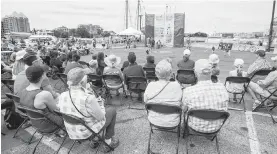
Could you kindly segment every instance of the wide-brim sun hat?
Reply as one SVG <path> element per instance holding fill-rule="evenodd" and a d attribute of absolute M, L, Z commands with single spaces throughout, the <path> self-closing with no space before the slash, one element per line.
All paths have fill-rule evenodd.
<path fill-rule="evenodd" d="M 85 70 L 81 68 L 74 68 L 70 70 L 67 75 L 67 84 L 70 86 L 74 86 L 79 84 L 82 80 L 86 74 Z"/>
<path fill-rule="evenodd" d="M 200 59 L 196 61 L 195 64 L 195 72 L 199 73 L 200 74 L 210 74 L 212 71 L 212 66 L 209 60 L 205 59 Z"/>
<path fill-rule="evenodd" d="M 16 53 L 16 59 L 17 61 L 23 58 L 24 56 L 27 52 L 25 50 L 21 50 L 17 52 Z"/>
<path fill-rule="evenodd" d="M 218 55 L 216 54 L 211 54 L 209 57 L 209 62 L 213 64 L 215 64 L 219 63 L 220 60 Z"/>
<path fill-rule="evenodd" d="M 240 65 L 242 65 L 240 66 L 244 65 L 244 63 L 243 59 L 235 59 L 234 63 L 234 67 L 235 65 L 236 67 Z"/>
<path fill-rule="evenodd" d="M 116 56 L 112 54 L 112 55 L 107 56 L 109 57 L 104 58 L 104 62 L 105 62 L 107 66 L 112 67 L 118 66 L 120 64 L 121 60 L 121 58 Z"/>
<path fill-rule="evenodd" d="M 98 63 L 97 60 L 92 60 L 89 62 L 89 66 L 92 68 L 97 68 L 98 67 Z"/>

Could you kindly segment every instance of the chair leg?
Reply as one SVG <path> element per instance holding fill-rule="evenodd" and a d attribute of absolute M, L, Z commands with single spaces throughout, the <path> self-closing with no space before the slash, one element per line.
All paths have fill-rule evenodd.
<path fill-rule="evenodd" d="M 215 136 L 216 142 L 217 153 L 220 154 L 219 145 L 217 135 Z"/>
<path fill-rule="evenodd" d="M 13 136 L 14 139 L 16 136 L 16 135 L 21 128 L 24 123 L 27 123 L 25 122 L 29 119 L 27 118 L 26 117 L 20 126 L 19 126 Z"/>
<path fill-rule="evenodd" d="M 186 154 L 188 154 L 188 143 L 189 137 L 188 134 L 185 140 L 186 144 Z"/>
<path fill-rule="evenodd" d="M 37 131 L 37 128 L 35 131 L 28 142 L 28 144 L 31 144 L 31 142 L 33 138 Z"/>
<path fill-rule="evenodd" d="M 37 148 L 37 147 L 41 141 L 44 136 L 43 134 L 40 139 L 34 148 L 32 154 L 35 154 L 35 152 Z"/>
<path fill-rule="evenodd" d="M 147 154 L 151 154 L 150 145 L 151 139 L 151 135 L 153 131 L 151 128 L 149 135 L 148 143 L 148 147 Z"/>
<path fill-rule="evenodd" d="M 67 137 L 67 135 L 66 135 L 63 140 L 57 151 L 54 153 L 57 154 L 59 153 L 59 151 L 64 143 Z"/>
<path fill-rule="evenodd" d="M 180 133 L 181 129 L 180 131 L 181 127 L 180 129 L 181 125 L 180 127 L 181 124 L 180 124 L 177 129 L 178 129 L 177 132 L 177 141 L 176 154 L 178 154 L 179 144 Z"/>
<path fill-rule="evenodd" d="M 270 113 L 271 110 L 267 107 L 269 106 L 265 105 L 267 111 L 270 115 L 272 119 L 273 123 L 273 124 L 277 123 L 277 122 L 274 118 L 271 112 Z"/>
<path fill-rule="evenodd" d="M 69 149 L 68 154 L 69 154 L 74 145 L 75 145 L 76 141 L 75 139 L 74 141 L 70 148 Z"/>

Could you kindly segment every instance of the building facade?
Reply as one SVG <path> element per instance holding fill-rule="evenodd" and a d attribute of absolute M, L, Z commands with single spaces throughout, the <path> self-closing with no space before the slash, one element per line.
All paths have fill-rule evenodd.
<path fill-rule="evenodd" d="M 69 31 L 69 29 L 67 27 L 63 26 L 56 28 L 56 30 L 61 31 L 68 33 Z"/>
<path fill-rule="evenodd" d="M 3 19 L 2 17 L 1 24 L 2 22 L 1 27 L 2 25 L 1 32 L 3 28 L 3 31 L 4 33 L 17 32 L 25 32 L 29 33 L 30 31 L 30 26 L 28 18 L 22 13 L 13 12 L 11 15 L 6 15 Z"/>

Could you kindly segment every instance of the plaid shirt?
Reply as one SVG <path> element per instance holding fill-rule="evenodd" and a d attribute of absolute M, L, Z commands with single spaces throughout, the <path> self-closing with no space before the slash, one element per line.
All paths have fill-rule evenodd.
<path fill-rule="evenodd" d="M 60 108 L 60 112 L 78 117 L 85 121 L 88 126 L 96 133 L 97 133 L 102 129 L 104 125 L 106 120 L 98 121 L 95 117 L 91 116 L 93 115 L 91 108 L 93 108 L 93 103 L 98 103 L 96 98 L 94 97 L 88 97 L 90 96 L 94 96 L 94 95 L 81 88 L 74 88 L 72 87 L 70 92 L 71 92 L 72 99 L 75 105 L 82 114 L 79 113 L 74 106 L 70 98 L 69 93 L 68 91 L 62 93 L 59 98 L 59 102 L 57 106 Z M 92 135 L 92 133 L 86 128 L 82 125 L 73 125 L 64 121 L 65 126 L 69 136 L 72 139 L 86 139 Z M 102 105 L 100 102 L 101 111 L 105 114 L 105 109 L 102 101 Z"/>
<path fill-rule="evenodd" d="M 183 98 L 182 100 L 184 104 L 184 106 L 187 106 L 189 110 L 192 109 L 207 109 L 222 110 L 227 111 L 228 107 L 228 101 L 229 99 L 228 94 L 223 84 L 221 83 L 214 83 L 211 81 L 199 81 L 196 85 L 189 87 L 185 88 L 183 92 Z M 189 126 L 193 129 L 200 132 L 209 133 L 213 132 L 220 128 L 221 125 L 223 121 L 222 119 L 210 121 L 205 120 L 193 117 L 190 117 L 188 123 Z"/>
<path fill-rule="evenodd" d="M 259 57 L 258 57 L 253 64 L 250 65 L 247 72 L 248 76 L 248 77 L 252 77 L 254 74 L 256 72 L 260 70 L 270 70 L 272 67 L 270 63 L 271 62 L 268 62 L 265 58 Z"/>

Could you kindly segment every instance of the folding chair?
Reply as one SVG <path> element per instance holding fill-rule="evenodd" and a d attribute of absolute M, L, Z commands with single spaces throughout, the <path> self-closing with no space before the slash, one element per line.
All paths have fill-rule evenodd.
<path fill-rule="evenodd" d="M 144 72 L 145 70 L 145 75 L 148 82 L 148 83 L 152 81 L 157 81 L 158 79 L 155 74 L 155 68 L 151 68 L 143 67 Z"/>
<path fill-rule="evenodd" d="M 63 89 L 68 89 L 67 80 L 67 75 L 62 73 L 57 73 L 57 77 L 61 80 L 59 81 L 62 81 L 63 85 L 65 88 Z M 60 82 L 57 82 L 54 87 L 56 87 L 56 84 Z M 61 85 L 60 89 L 62 87 Z"/>
<path fill-rule="evenodd" d="M 35 129 L 35 131 L 32 136 L 30 140 L 31 143 L 32 139 L 37 132 L 38 132 L 42 135 L 38 142 L 35 146 L 32 153 L 34 154 L 37 148 L 37 147 L 45 135 L 51 135 L 55 133 L 56 131 L 61 129 L 62 130 L 66 132 L 66 130 L 56 123 L 50 119 L 46 117 L 44 113 L 42 111 L 34 109 L 32 109 L 28 107 L 20 105 L 17 106 L 17 107 L 20 111 L 24 112 L 24 110 L 27 114 L 30 120 L 41 120 L 48 121 L 48 122 L 53 124 L 57 126 L 58 129 L 50 133 L 41 132 L 38 128 L 35 127 L 37 126 L 32 125 Z M 55 153 L 58 153 L 63 144 L 67 137 L 65 136 L 61 144 L 58 149 Z M 31 114 L 35 115 L 34 114 L 38 116 L 41 116 L 39 117 L 33 117 L 29 115 Z"/>
<path fill-rule="evenodd" d="M 177 70 L 177 74 L 176 78 L 179 83 L 182 84 L 189 84 L 193 85 L 197 83 L 197 78 L 195 74 L 194 70 Z M 191 78 L 193 79 L 190 79 Z"/>
<path fill-rule="evenodd" d="M 193 110 L 189 110 L 186 118 L 184 114 L 184 130 L 183 139 L 185 136 L 187 137 L 191 135 L 209 137 L 211 137 L 211 141 L 214 141 L 212 140 L 216 139 L 216 144 L 217 152 L 220 153 L 219 148 L 218 140 L 217 135 L 224 124 L 228 118 L 230 114 L 228 112 L 224 111 L 213 110 L 201 109 L 191 109 Z M 197 131 L 191 128 L 188 123 L 189 121 L 189 117 L 193 117 L 209 121 L 223 119 L 223 121 L 219 129 L 214 132 L 210 133 L 205 133 Z M 186 141 L 186 148 L 187 154 L 188 154 L 188 138 Z"/>
<path fill-rule="evenodd" d="M 144 77 L 134 76 L 131 76 L 127 77 L 127 88 L 130 94 L 131 99 L 133 102 L 133 98 L 132 93 L 140 94 L 144 92 L 145 90 L 140 88 L 141 84 L 144 85 L 144 83 L 146 87 L 147 83 L 147 79 Z M 130 110 L 131 106 L 130 108 L 130 104 L 129 102 L 129 107 L 128 107 Z M 133 109 L 137 109 L 137 108 L 131 108 Z M 144 110 L 142 109 L 138 109 L 139 110 Z"/>
<path fill-rule="evenodd" d="M 15 106 L 15 110 L 23 119 L 24 117 L 24 120 L 21 125 L 17 128 L 15 134 L 14 132 L 13 138 L 14 138 L 18 137 L 16 136 L 18 132 L 22 127 L 29 119 L 28 114 L 27 116 L 26 112 L 23 112 L 17 108 L 17 107 L 20 102 L 20 98 L 17 96 L 10 93 L 6 93 L 6 95 L 9 99 L 13 100 Z M 29 144 L 31 143 L 31 140 L 27 141 L 26 141 L 21 138 L 22 141 Z"/>
<path fill-rule="evenodd" d="M 83 61 L 79 61 L 78 63 L 82 65 L 84 65 L 88 67 L 89 67 L 89 64 L 88 63 Z"/>
<path fill-rule="evenodd" d="M 273 92 L 269 92 L 270 94 L 270 96 L 266 97 L 267 98 L 260 96 L 262 100 L 261 104 L 254 109 L 253 112 L 257 111 L 259 109 L 264 107 L 270 115 L 272 119 L 273 123 L 273 124 L 277 123 L 277 122 L 274 118 L 271 112 L 270 111 L 277 107 L 277 97 L 276 92 L 277 94 L 277 90 L 276 88 Z M 271 100 L 273 104 L 273 106 L 270 106 L 270 107 L 264 103 L 268 100 Z"/>
<path fill-rule="evenodd" d="M 265 77 L 271 72 L 273 71 L 271 70 L 260 70 L 256 72 L 254 74 L 250 79 L 252 80 L 255 76 L 265 76 Z"/>
<path fill-rule="evenodd" d="M 249 84 L 250 80 L 250 78 L 246 77 L 227 77 L 225 81 L 225 84 L 224 84 L 228 93 L 236 94 L 237 95 L 241 95 L 241 100 L 240 98 L 239 105 L 242 101 L 243 102 L 244 112 L 246 111 L 244 96 L 246 91 L 245 86 L 246 88 Z M 226 86 L 227 81 L 230 84 L 244 84 L 243 87 L 244 85 L 244 90 L 242 92 L 238 92 L 236 93 L 228 91 L 228 88 Z M 230 102 L 230 97 L 229 100 Z"/>
<path fill-rule="evenodd" d="M 106 87 L 103 82 L 102 77 L 101 75 L 91 74 L 87 74 L 87 82 L 94 88 L 98 95 L 104 96 L 103 95 L 103 91 L 106 90 L 105 92 L 105 96 L 104 98 L 109 96 L 108 92 L 107 94 L 108 90 L 107 91 Z"/>
<path fill-rule="evenodd" d="M 107 93 L 111 98 L 111 94 L 110 91 L 113 90 L 117 90 L 121 88 L 123 89 L 123 91 L 125 98 L 127 98 L 126 89 L 125 91 L 124 83 L 120 76 L 118 75 L 106 74 L 101 77 L 103 77 L 104 85 L 105 85 L 107 90 L 108 90 Z M 122 82 L 122 86 L 117 89 L 113 89 L 108 86 L 107 84 L 107 80 L 115 80 L 120 81 L 121 84 Z"/>
<path fill-rule="evenodd" d="M 15 92 L 13 91 L 14 89 L 13 88 L 14 84 L 14 80 L 10 79 L 1 79 L 1 83 L 3 83 L 11 92 L 11 93 Z"/>
<path fill-rule="evenodd" d="M 153 132 L 153 130 L 168 132 L 175 133 L 177 134 L 178 143 L 176 149 L 176 154 L 178 154 L 179 142 L 181 126 L 181 122 L 182 108 L 178 106 L 167 105 L 161 104 L 146 104 L 145 106 L 147 113 L 148 116 L 150 110 L 154 112 L 168 115 L 171 114 L 179 114 L 179 122 L 177 126 L 171 127 L 166 127 L 158 126 L 154 124 L 149 121 L 150 125 L 150 130 L 148 144 L 148 149 L 147 154 L 150 154 L 151 152 L 150 146 L 151 142 L 151 136 Z M 177 132 L 173 131 L 173 130 L 177 129 Z"/>
<path fill-rule="evenodd" d="M 114 148 L 109 145 L 105 142 L 105 140 L 103 136 L 104 136 L 104 131 L 103 129 L 101 130 L 97 133 L 95 132 L 88 126 L 87 125 L 83 120 L 75 116 L 67 114 L 57 111 L 54 112 L 58 112 L 63 117 L 64 121 L 73 125 L 81 125 L 88 129 L 92 134 L 91 138 L 92 137 L 93 137 L 97 136 L 100 141 L 101 142 L 110 148 L 111 151 L 114 151 Z M 80 142 L 84 140 L 74 140 L 74 141 L 70 148 L 69 149 L 68 154 L 69 154 L 76 142 L 80 143 L 82 143 Z M 101 137 L 100 133 L 103 132 L 102 136 Z M 87 139 L 90 140 L 90 138 Z"/>

